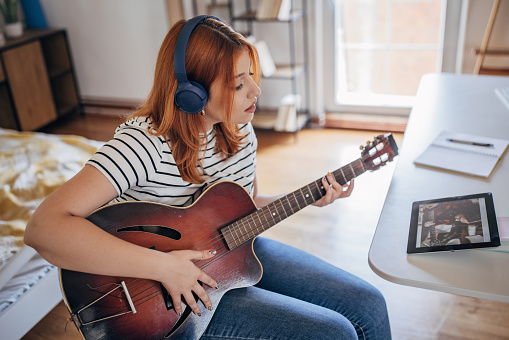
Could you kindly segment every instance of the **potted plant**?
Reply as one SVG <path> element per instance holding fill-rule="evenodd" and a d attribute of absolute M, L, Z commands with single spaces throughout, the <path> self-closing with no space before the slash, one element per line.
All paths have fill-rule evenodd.
<path fill-rule="evenodd" d="M 5 33 L 8 38 L 13 38 L 21 36 L 23 33 L 23 28 L 22 24 L 19 20 L 19 5 L 18 7 L 19 0 L 3 0 L 0 4 L 0 10 L 4 19 L 5 27 L 4 26 Z"/>

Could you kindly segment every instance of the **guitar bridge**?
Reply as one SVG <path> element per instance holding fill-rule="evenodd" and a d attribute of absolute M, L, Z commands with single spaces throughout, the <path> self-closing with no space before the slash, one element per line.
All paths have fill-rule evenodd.
<path fill-rule="evenodd" d="M 121 316 L 127 314 L 131 313 L 136 314 L 137 312 L 128 290 L 126 285 L 124 281 L 120 281 L 122 282 L 115 287 L 115 288 L 104 294 L 100 297 L 82 308 L 75 313 L 70 315 L 73 321 L 77 326 L 84 326 L 109 319 Z M 111 295 L 112 293 L 121 288 L 124 293 L 129 306 L 130 310 L 123 312 L 107 316 L 94 320 L 88 321 L 84 321 L 79 313 L 81 313 L 91 306 L 95 304 L 107 296 Z"/>

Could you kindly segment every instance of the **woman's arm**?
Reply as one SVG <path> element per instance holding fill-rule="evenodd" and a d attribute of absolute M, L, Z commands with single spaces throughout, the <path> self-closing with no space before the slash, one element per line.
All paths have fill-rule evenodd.
<path fill-rule="evenodd" d="M 199 296 L 206 307 L 211 306 L 211 302 L 198 280 L 212 287 L 218 286 L 216 282 L 192 263 L 192 259 L 201 259 L 213 257 L 209 250 L 201 252 L 195 251 L 178 251 L 167 253 L 156 251 L 135 245 L 110 235 L 84 218 L 92 212 L 117 196 L 117 192 L 107 178 L 99 170 L 87 164 L 79 173 L 51 194 L 37 209 L 28 223 L 25 233 L 25 243 L 34 248 L 48 261 L 62 268 L 102 275 L 133 277 L 156 280 L 163 283 L 172 297 L 176 312 L 181 313 L 181 295 L 184 296 L 195 313 L 199 313 L 200 309 L 192 297 L 192 290 Z"/>

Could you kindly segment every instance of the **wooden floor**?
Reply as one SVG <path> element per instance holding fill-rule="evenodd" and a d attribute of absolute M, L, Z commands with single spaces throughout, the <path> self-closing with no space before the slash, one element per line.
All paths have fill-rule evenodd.
<path fill-rule="evenodd" d="M 424 340 L 443 339 L 509 339 L 509 304 L 442 293 L 395 284 L 382 279 L 372 272 L 368 265 L 367 255 L 394 168 L 395 161 L 375 172 L 364 174 L 355 180 L 355 188 L 350 198 L 340 200 L 325 208 L 308 207 L 266 232 L 264 236 L 274 238 L 305 250 L 372 283 L 383 293 L 387 301 L 394 339 L 420 339 Z M 292 191 L 360 157 L 359 146 L 372 139 L 374 132 L 356 130 L 322 129 L 306 129 L 296 135 L 264 131 L 257 131 L 259 143 L 257 173 L 261 191 L 267 193 L 279 193 Z M 79 117 L 44 130 L 48 132 L 80 134 L 86 137 L 104 141 L 110 139 L 119 118 L 89 115 L 85 118 Z M 68 315 L 64 304 L 60 304 L 22 339 L 81 339 L 72 322 L 64 331 Z M 402 134 L 395 134 L 396 140 L 401 146 Z"/>

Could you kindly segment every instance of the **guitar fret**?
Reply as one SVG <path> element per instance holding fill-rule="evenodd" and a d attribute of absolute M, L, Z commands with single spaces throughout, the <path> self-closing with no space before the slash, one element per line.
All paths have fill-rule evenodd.
<path fill-rule="evenodd" d="M 229 227 L 226 227 L 227 231 L 223 232 L 223 235 L 227 244 L 230 245 L 234 240 L 231 233 L 231 226 L 227 226 Z"/>
<path fill-rule="evenodd" d="M 283 204 L 282 199 L 278 199 L 276 205 L 278 202 L 280 209 L 281 207 L 281 213 L 282 211 L 285 215 L 285 218 L 289 217 L 289 216 L 286 211 L 286 209 L 285 209 Z"/>
<path fill-rule="evenodd" d="M 261 215 L 264 217 L 265 222 L 262 223 L 262 225 L 266 223 L 268 227 L 263 229 L 266 230 L 272 226 L 271 222 L 267 217 L 267 215 L 263 208 L 259 210 Z"/>
<path fill-rule="evenodd" d="M 351 166 L 350 166 L 347 173 L 348 174 L 347 178 L 347 182 L 348 181 L 355 177 L 355 176 L 352 170 L 353 170 Z"/>
<path fill-rule="evenodd" d="M 279 216 L 277 209 L 275 206 L 275 204 L 271 204 L 269 207 L 269 209 L 271 216 L 273 219 L 275 224 L 279 222 L 281 220 L 277 220 L 277 219 Z"/>
<path fill-rule="evenodd" d="M 318 185 L 318 181 L 322 182 L 320 181 L 322 180 L 319 180 L 314 182 L 316 187 L 318 191 L 317 194 L 320 196 L 317 198 L 315 198 L 315 192 L 311 192 L 313 193 L 313 199 L 314 197 L 316 201 L 317 200 L 320 199 L 323 195 L 321 194 L 323 187 L 322 185 L 321 189 Z"/>
<path fill-rule="evenodd" d="M 237 246 L 241 244 L 240 239 L 238 232 L 238 231 L 240 227 L 240 223 L 238 220 L 233 226 L 234 236 L 235 241 Z"/>
<path fill-rule="evenodd" d="M 347 183 L 348 181 L 346 177 L 342 168 L 340 168 L 341 172 L 343 177 L 344 183 L 343 185 Z"/>
<path fill-rule="evenodd" d="M 263 227 L 263 223 L 259 215 L 260 215 L 260 210 L 258 210 L 256 214 L 258 218 L 258 219 L 260 222 L 260 227 L 261 225 L 264 230 L 265 230 Z"/>
<path fill-rule="evenodd" d="M 306 195 L 308 195 L 308 196 L 310 195 L 303 192 L 303 188 L 302 188 L 300 189 L 299 190 L 301 195 L 299 196 L 303 199 L 304 203 L 304 207 L 305 206 L 308 204 L 306 199 Z"/>
<path fill-rule="evenodd" d="M 251 238 L 252 238 L 259 234 L 267 229 L 266 227 L 265 229 L 264 223 L 260 217 L 261 213 L 262 214 L 261 210 L 257 210 L 254 214 L 255 214 L 257 218 L 260 223 L 256 223 L 255 227 L 252 231 L 252 235 Z"/>
<path fill-rule="evenodd" d="M 310 195 L 306 198 L 309 200 L 312 202 L 313 202 L 317 199 L 315 197 L 316 185 L 311 185 L 311 184 L 307 186 L 308 191 L 308 195 Z"/>
<path fill-rule="evenodd" d="M 235 232 L 236 235 L 236 229 L 234 225 L 233 224 L 231 228 L 230 226 L 230 232 L 232 236 L 234 243 L 235 241 L 235 246 L 238 246 L 238 242 L 237 241 L 238 237 L 235 237 L 233 233 L 231 231 L 232 227 L 234 232 Z M 237 224 L 236 222 L 235 224 Z"/>
<path fill-rule="evenodd" d="M 246 223 L 249 227 L 249 222 L 247 218 L 245 218 L 241 220 L 241 228 L 239 231 L 241 234 L 241 243 L 243 243 L 247 238 L 248 228 L 246 228 Z M 242 232 L 242 227 L 244 230 L 244 232 Z"/>
<path fill-rule="evenodd" d="M 270 207 L 267 207 L 267 210 L 269 214 L 269 217 L 273 220 L 271 221 L 275 224 L 277 223 L 275 219 L 274 218 L 274 214 L 273 216 L 271 209 L 270 211 Z M 266 216 L 265 218 L 267 218 Z"/>
<path fill-rule="evenodd" d="M 250 232 L 253 236 L 255 234 L 254 231 L 258 229 L 257 224 L 255 221 L 255 214 L 251 214 L 253 215 L 249 215 L 246 222 L 249 227 L 249 231 L 246 235 L 246 240 L 248 240 L 252 238 L 252 236 L 248 236 Z"/>
<path fill-rule="evenodd" d="M 290 205 L 291 211 L 292 209 L 292 214 L 294 214 L 300 210 L 297 204 L 296 199 L 294 195 L 294 193 L 291 193 L 286 196 L 288 201 Z"/>
<path fill-rule="evenodd" d="M 365 166 L 363 162 L 359 160 L 356 161 L 362 166 L 362 172 L 363 174 L 366 170 Z"/>
<path fill-rule="evenodd" d="M 296 191 L 295 193 L 294 191 L 293 196 L 294 197 L 297 204 L 298 210 L 304 209 L 303 208 L 307 205 L 303 204 L 301 207 L 301 204 L 299 202 L 299 198 L 303 199 L 302 194 L 297 195 Z M 302 202 L 305 203 L 305 202 L 306 201 Z"/>
<path fill-rule="evenodd" d="M 275 225 L 277 223 L 274 217 L 275 213 L 273 213 L 270 209 L 270 205 L 266 206 L 266 207 L 269 212 L 269 214 L 272 219 Z"/>
<path fill-rule="evenodd" d="M 264 231 L 263 226 L 263 224 L 260 219 L 258 215 L 258 212 L 254 212 L 251 216 L 252 216 L 251 221 L 252 223 L 249 224 L 250 228 L 250 232 L 248 238 L 248 239 L 252 239 L 255 236 Z M 260 231 L 260 226 L 263 229 L 261 230 Z"/>
<path fill-rule="evenodd" d="M 292 214 L 294 213 L 291 202 L 290 201 L 288 197 L 288 196 L 283 197 L 287 199 L 286 200 L 288 204 L 290 210 Z"/>
<path fill-rule="evenodd" d="M 354 167 L 353 169 L 351 162 L 349 165 L 351 169 L 353 174 L 352 178 L 353 178 L 357 175 L 355 175 Z"/>
<path fill-rule="evenodd" d="M 235 232 L 235 234 L 238 240 L 240 241 L 241 240 L 241 236 L 240 238 L 238 232 L 239 230 L 239 228 L 234 228 Z M 238 226 L 240 227 L 238 222 L 237 225 Z M 242 243 L 241 241 L 240 244 Z"/>
<path fill-rule="evenodd" d="M 246 226 L 245 225 L 247 221 L 241 220 L 240 223 L 240 228 L 238 230 L 241 235 L 240 238 L 242 244 L 244 241 L 245 236 L 247 232 Z M 244 228 L 244 232 L 242 232 L 242 228 Z"/>

